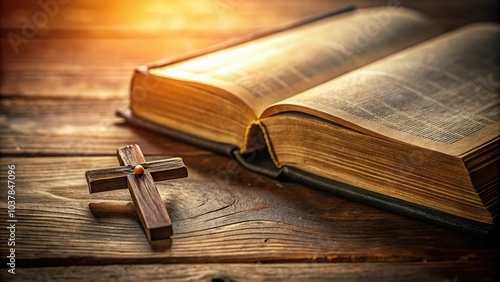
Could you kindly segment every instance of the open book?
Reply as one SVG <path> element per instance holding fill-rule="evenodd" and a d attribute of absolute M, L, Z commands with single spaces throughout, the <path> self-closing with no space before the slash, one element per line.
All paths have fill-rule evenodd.
<path fill-rule="evenodd" d="M 471 231 L 484 232 L 494 228 L 499 219 L 500 202 L 499 187 L 499 101 L 498 84 L 500 28 L 495 24 L 484 23 L 467 26 L 444 34 L 438 25 L 415 11 L 392 7 L 361 10 L 350 10 L 302 22 L 289 28 L 198 56 L 137 68 L 132 80 L 130 109 L 119 110 L 118 114 L 132 122 L 232 156 L 252 170 L 275 177 L 282 175 L 305 184 L 330 190 L 344 196 L 396 212 Z"/>

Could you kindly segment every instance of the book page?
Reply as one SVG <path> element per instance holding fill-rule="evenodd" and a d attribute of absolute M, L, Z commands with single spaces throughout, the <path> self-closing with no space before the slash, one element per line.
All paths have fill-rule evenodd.
<path fill-rule="evenodd" d="M 267 106 L 303 91 L 359 67 L 436 35 L 441 32 L 440 28 L 418 13 L 398 7 L 389 6 L 375 9 L 360 10 L 338 15 L 237 46 L 169 66 L 151 69 L 151 74 L 187 81 L 193 81 L 221 88 L 235 95 L 253 109 L 257 118 Z"/>
<path fill-rule="evenodd" d="M 500 134 L 499 58 L 500 42 L 500 26 L 496 24 L 475 24 L 444 35 L 331 81 L 272 106 L 263 116 L 268 116 L 285 111 L 298 111 L 312 114 L 339 123 L 368 134 L 377 135 L 458 156 L 496 139 Z"/>

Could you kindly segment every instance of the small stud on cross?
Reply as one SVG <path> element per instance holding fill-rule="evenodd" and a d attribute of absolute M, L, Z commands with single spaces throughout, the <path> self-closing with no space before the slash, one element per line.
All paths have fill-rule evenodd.
<path fill-rule="evenodd" d="M 187 169 L 184 165 L 181 158 L 174 158 L 150 162 L 146 161 L 139 146 L 135 144 L 122 147 L 117 150 L 117 157 L 121 166 L 119 167 L 92 170 L 85 172 L 90 194 L 95 193 L 128 188 L 132 197 L 136 211 L 138 214 L 147 236 L 151 241 L 169 238 L 173 233 L 172 224 L 164 204 L 156 187 L 154 182 L 185 177 L 187 177 Z"/>

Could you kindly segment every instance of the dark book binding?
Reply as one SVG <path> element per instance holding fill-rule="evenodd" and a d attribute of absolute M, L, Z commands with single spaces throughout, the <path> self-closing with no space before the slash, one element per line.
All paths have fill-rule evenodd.
<path fill-rule="evenodd" d="M 252 171 L 272 178 L 286 181 L 289 180 L 324 190 L 332 192 L 342 197 L 367 204 L 381 209 L 444 226 L 456 230 L 477 234 L 489 234 L 498 232 L 496 226 L 459 217 L 437 210 L 363 189 L 322 177 L 291 167 L 277 168 L 272 161 L 267 148 L 247 154 L 241 154 L 239 148 L 234 145 L 216 142 L 165 127 L 135 116 L 129 108 L 118 109 L 116 114 L 131 124 L 157 132 L 211 151 L 230 156 L 246 168 Z M 150 69 L 169 65 L 231 47 L 293 28 L 326 18 L 350 12 L 356 9 L 353 5 L 343 7 L 325 12 L 269 30 L 250 34 L 240 38 L 235 39 L 179 56 L 174 57 L 136 68 L 136 72 L 146 72 Z"/>

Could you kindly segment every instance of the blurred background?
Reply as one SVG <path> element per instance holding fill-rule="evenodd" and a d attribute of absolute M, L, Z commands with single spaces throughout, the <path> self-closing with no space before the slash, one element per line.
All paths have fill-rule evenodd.
<path fill-rule="evenodd" d="M 443 1 L 419 0 L 397 1 L 390 0 L 372 1 L 351 1 L 321 0 L 307 1 L 273 0 L 205 0 L 189 1 L 143 0 L 98 1 L 80 0 L 34 0 L 12 1 L 2 0 L 0 4 L 1 22 L 1 61 L 0 92 L 4 96 L 36 96 L 48 98 L 72 97 L 105 99 L 126 97 L 131 73 L 135 66 L 194 50 L 249 33 L 269 28 L 327 10 L 353 4 L 360 8 L 376 6 L 399 6 L 416 9 L 441 23 L 449 30 L 465 24 L 478 21 L 498 21 L 498 1 L 491 0 L 473 1 Z M 83 80 L 74 79 L 81 76 Z"/>

